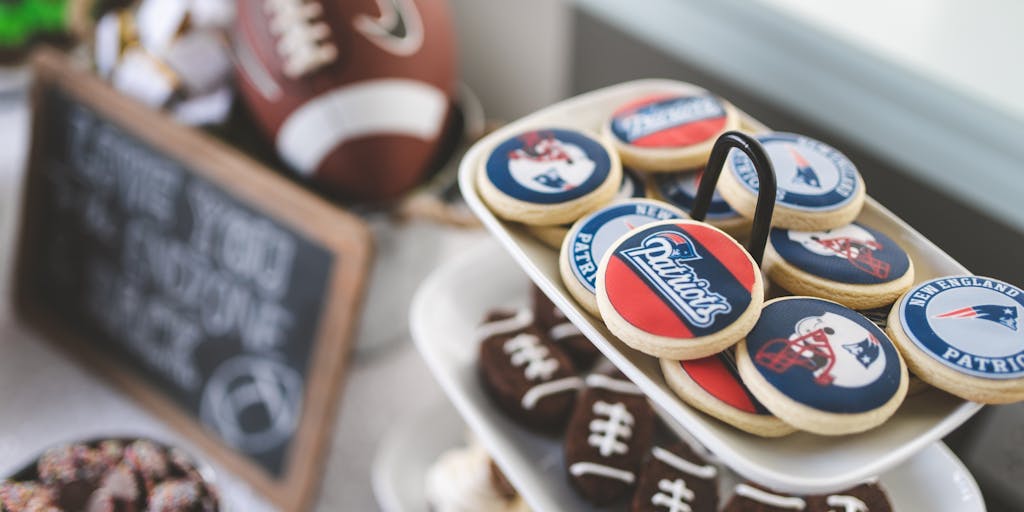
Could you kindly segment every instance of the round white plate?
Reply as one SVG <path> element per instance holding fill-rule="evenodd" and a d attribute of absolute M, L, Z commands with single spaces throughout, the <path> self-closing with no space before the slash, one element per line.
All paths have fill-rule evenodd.
<path fill-rule="evenodd" d="M 426 280 L 414 298 L 410 322 L 414 340 L 435 377 L 467 424 L 531 507 L 539 511 L 593 511 L 567 484 L 562 459 L 562 440 L 538 435 L 509 420 L 492 402 L 480 386 L 476 368 L 477 344 L 474 334 L 476 327 L 487 311 L 499 307 L 516 307 L 528 304 L 530 295 L 529 280 L 513 263 L 510 256 L 493 242 L 486 242 L 442 266 Z M 959 512 L 985 511 L 984 504 L 973 478 L 942 443 L 928 443 L 923 450 L 880 476 L 898 511 Z M 382 445 L 374 475 L 382 505 L 418 502 L 414 497 L 403 500 L 399 496 L 422 496 L 422 474 L 443 447 L 462 444 L 462 429 L 450 426 L 459 423 L 454 414 L 430 409 L 396 427 L 394 433 Z M 405 459 L 405 468 L 396 462 L 393 453 L 400 453 Z M 765 452 L 770 451 L 774 441 L 761 441 Z M 817 464 L 828 471 L 827 458 L 820 457 Z M 384 510 L 423 510 L 415 508 L 388 508 Z M 850 487 L 851 483 L 825 490 Z M 725 465 L 730 462 L 718 454 Z M 727 483 L 737 476 L 727 476 Z M 416 460 L 421 456 L 432 460 Z"/>
<path fill-rule="evenodd" d="M 488 149 L 499 141 L 526 129 L 556 125 L 596 132 L 610 112 L 632 98 L 682 87 L 679 82 L 664 80 L 641 80 L 608 87 L 560 102 L 507 125 L 482 139 L 467 154 L 460 167 L 460 186 L 467 203 L 512 258 L 501 259 L 502 265 L 491 265 L 483 280 L 494 292 L 513 268 L 520 267 L 614 364 L 670 416 L 741 475 L 781 490 L 797 493 L 812 493 L 844 488 L 894 467 L 955 429 L 982 407 L 936 391 L 908 398 L 898 413 L 882 426 L 857 435 L 829 437 L 800 433 L 769 441 L 742 432 L 698 412 L 678 399 L 665 383 L 657 359 L 627 347 L 608 332 L 603 323 L 578 307 L 562 285 L 557 260 L 558 252 L 542 245 L 514 224 L 498 220 L 482 202 L 475 188 L 475 174 Z M 970 274 L 965 268 L 870 197 L 857 220 L 886 234 L 896 241 L 912 256 L 918 281 L 940 276 Z M 465 290 L 472 300 L 480 300 L 480 290 Z M 758 124 L 748 118 L 748 124 Z"/>

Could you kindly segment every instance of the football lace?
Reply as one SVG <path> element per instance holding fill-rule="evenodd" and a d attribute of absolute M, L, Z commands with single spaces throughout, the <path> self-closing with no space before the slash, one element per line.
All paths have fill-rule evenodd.
<path fill-rule="evenodd" d="M 524 371 L 526 378 L 531 381 L 540 379 L 549 380 L 558 368 L 558 361 L 550 357 L 548 348 L 540 345 L 539 337 L 524 333 L 516 336 L 505 342 L 503 347 L 506 354 L 511 354 L 511 361 L 514 367 L 525 366 Z"/>
<path fill-rule="evenodd" d="M 659 492 L 652 496 L 651 503 L 656 507 L 663 507 L 667 508 L 668 512 L 693 512 L 689 504 L 695 497 L 694 492 L 686 486 L 685 480 L 679 479 L 671 480 L 665 479 L 661 479 L 658 483 Z"/>
<path fill-rule="evenodd" d="M 627 444 L 619 439 L 627 440 L 631 438 L 634 418 L 622 402 L 612 404 L 599 400 L 594 403 L 593 410 L 594 414 L 600 417 L 606 417 L 607 419 L 595 419 L 590 422 L 589 427 L 591 433 L 588 439 L 588 444 L 599 449 L 600 456 L 607 457 L 617 454 L 626 454 L 629 448 Z"/>
<path fill-rule="evenodd" d="M 269 19 L 269 27 L 271 34 L 278 38 L 276 49 L 283 61 L 283 73 L 290 78 L 296 78 L 306 75 L 331 63 L 337 58 L 338 50 L 329 40 L 331 33 L 330 27 L 322 20 L 323 10 L 319 2 L 308 2 L 304 0 L 264 0 L 264 7 Z"/>

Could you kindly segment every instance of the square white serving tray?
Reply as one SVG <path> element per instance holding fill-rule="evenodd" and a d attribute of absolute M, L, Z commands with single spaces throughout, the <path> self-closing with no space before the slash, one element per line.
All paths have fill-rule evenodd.
<path fill-rule="evenodd" d="M 557 260 L 558 252 L 541 244 L 519 226 L 496 218 L 477 194 L 474 177 L 491 147 L 523 130 L 554 125 L 582 129 L 598 134 L 601 124 L 616 107 L 637 96 L 689 86 L 672 80 L 650 79 L 624 83 L 580 95 L 541 110 L 505 126 L 476 143 L 461 162 L 459 177 L 461 191 L 469 206 L 515 261 L 602 353 L 674 420 L 675 426 L 690 433 L 740 475 L 777 489 L 798 493 L 816 493 L 844 488 L 892 468 L 961 425 L 982 407 L 934 390 L 909 398 L 894 417 L 881 426 L 864 433 L 840 437 L 824 437 L 801 432 L 779 439 L 763 439 L 737 430 L 686 405 L 666 386 L 657 359 L 629 348 L 609 333 L 602 322 L 578 307 L 561 282 Z M 869 196 L 857 220 L 890 236 L 912 256 L 918 282 L 940 276 L 970 274 L 968 270 Z M 756 120 L 746 118 L 747 126 L 762 128 Z"/>
<path fill-rule="evenodd" d="M 459 414 L 449 404 L 435 404 L 397 422 L 391 434 L 381 442 L 373 470 L 375 491 L 385 512 L 427 512 L 422 489 L 424 472 L 443 450 L 464 444 L 462 418 L 534 511 L 567 511 L 624 510 L 626 505 L 597 509 L 583 501 L 569 485 L 563 460 L 563 438 L 542 436 L 518 425 L 493 404 L 480 385 L 476 363 L 479 345 L 474 332 L 487 311 L 499 307 L 529 307 L 530 296 L 529 279 L 515 267 L 510 255 L 491 240 L 440 267 L 422 284 L 413 302 L 410 323 L 418 349 Z M 879 475 L 880 484 L 886 489 L 894 508 L 900 511 L 926 510 L 932 512 L 984 512 L 985 504 L 972 476 L 942 442 L 929 443 L 909 460 Z M 720 493 L 725 499 L 738 476 L 722 466 Z"/>

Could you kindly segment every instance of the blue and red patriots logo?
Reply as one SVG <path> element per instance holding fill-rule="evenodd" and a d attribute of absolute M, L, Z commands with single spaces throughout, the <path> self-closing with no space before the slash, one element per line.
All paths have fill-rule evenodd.
<path fill-rule="evenodd" d="M 730 312 L 732 308 L 728 300 L 721 295 L 710 290 L 708 280 L 701 278 L 687 262 L 701 259 L 689 237 L 682 233 L 668 230 L 654 233 L 646 237 L 639 246 L 621 251 L 631 265 L 668 299 L 672 307 L 694 325 L 704 327 L 712 325 L 716 315 Z"/>
<path fill-rule="evenodd" d="M 795 162 L 796 168 L 796 173 L 793 178 L 793 182 L 801 182 L 810 187 L 817 188 L 821 188 L 820 179 L 807 159 L 796 150 L 796 148 L 790 145 L 788 149 Z"/>
<path fill-rule="evenodd" d="M 1018 330 L 1018 313 L 1017 308 L 1013 306 L 993 305 L 977 305 L 962 308 L 946 312 L 935 316 L 934 318 L 977 319 L 988 320 L 1002 325 L 1014 331 Z"/>

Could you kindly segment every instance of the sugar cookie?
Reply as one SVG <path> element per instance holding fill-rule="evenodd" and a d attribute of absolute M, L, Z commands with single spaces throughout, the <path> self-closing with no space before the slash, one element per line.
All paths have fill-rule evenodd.
<path fill-rule="evenodd" d="M 661 369 L 668 385 L 687 404 L 741 430 L 764 437 L 777 437 L 793 433 L 796 429 L 777 418 L 754 397 L 743 383 L 736 369 L 735 356 L 732 349 L 727 349 L 718 354 L 690 361 L 660 360 Z"/>
<path fill-rule="evenodd" d="M 853 309 L 871 309 L 890 305 L 914 283 L 914 268 L 909 255 L 892 239 L 879 231 L 864 225 L 854 223 L 840 228 L 820 231 L 801 231 L 773 228 L 770 234 L 763 269 L 770 280 L 797 295 L 815 296 L 841 303 Z"/>
<path fill-rule="evenodd" d="M 598 264 L 614 242 L 633 229 L 653 222 L 675 219 L 688 218 L 684 212 L 663 202 L 651 199 L 631 199 L 615 202 L 592 213 L 576 222 L 570 230 L 562 245 L 559 260 L 560 273 L 564 284 L 572 297 L 586 310 L 596 316 L 600 316 L 595 295 Z"/>
<path fill-rule="evenodd" d="M 503 219 L 544 226 L 567 224 L 611 200 L 621 186 L 622 172 L 618 155 L 606 144 L 580 131 L 561 128 L 542 128 L 521 133 L 498 144 L 491 152 L 477 175 L 477 185 L 481 197 L 495 214 Z"/>
<path fill-rule="evenodd" d="M 634 100 L 617 109 L 605 124 L 603 133 L 619 153 L 625 165 L 647 172 L 664 172 L 697 167 L 706 163 L 715 141 L 724 132 L 735 129 L 739 126 L 739 116 L 734 106 L 702 89 L 693 86 L 692 92 L 655 94 Z"/>
<path fill-rule="evenodd" d="M 1018 318 L 1024 306 L 1024 291 L 1017 287 L 995 279 L 977 276 L 957 276 L 934 279 L 917 285 L 900 299 L 890 313 L 887 331 L 902 352 L 911 370 L 924 381 L 949 393 L 977 402 L 999 404 L 1024 400 L 1024 336 Z"/>
<path fill-rule="evenodd" d="M 809 231 L 838 228 L 854 222 L 861 210 L 866 195 L 864 182 L 853 163 L 839 151 L 819 141 L 797 134 L 774 132 L 755 136 L 768 154 L 777 177 L 777 201 L 771 225 L 782 228 Z M 718 188 L 723 198 L 742 215 L 753 219 L 759 183 L 758 175 L 749 157 L 740 151 L 734 151 L 730 154 Z"/>
<path fill-rule="evenodd" d="M 695 172 L 660 173 L 653 176 L 653 188 L 657 197 L 679 208 L 689 214 L 694 206 L 703 170 Z M 733 210 L 716 189 L 711 202 L 705 221 L 731 235 L 735 238 L 745 237 L 751 229 L 752 221 Z"/>
<path fill-rule="evenodd" d="M 839 435 L 860 432 L 881 424 L 895 412 L 906 395 L 908 382 L 906 366 L 892 342 L 878 327 L 862 315 L 837 303 L 810 297 L 787 297 L 765 303 L 759 321 L 737 348 L 737 366 L 743 381 L 763 405 L 784 421 L 802 430 L 823 435 Z"/>
<path fill-rule="evenodd" d="M 763 301 L 763 282 L 760 271 L 747 251 L 727 234 L 707 224 L 689 220 L 670 220 L 647 225 L 631 231 L 616 241 L 606 253 L 599 266 L 596 289 L 599 310 L 604 321 L 613 334 L 632 348 L 654 356 L 679 360 L 697 359 L 718 353 L 737 342 L 754 326 Z"/>

